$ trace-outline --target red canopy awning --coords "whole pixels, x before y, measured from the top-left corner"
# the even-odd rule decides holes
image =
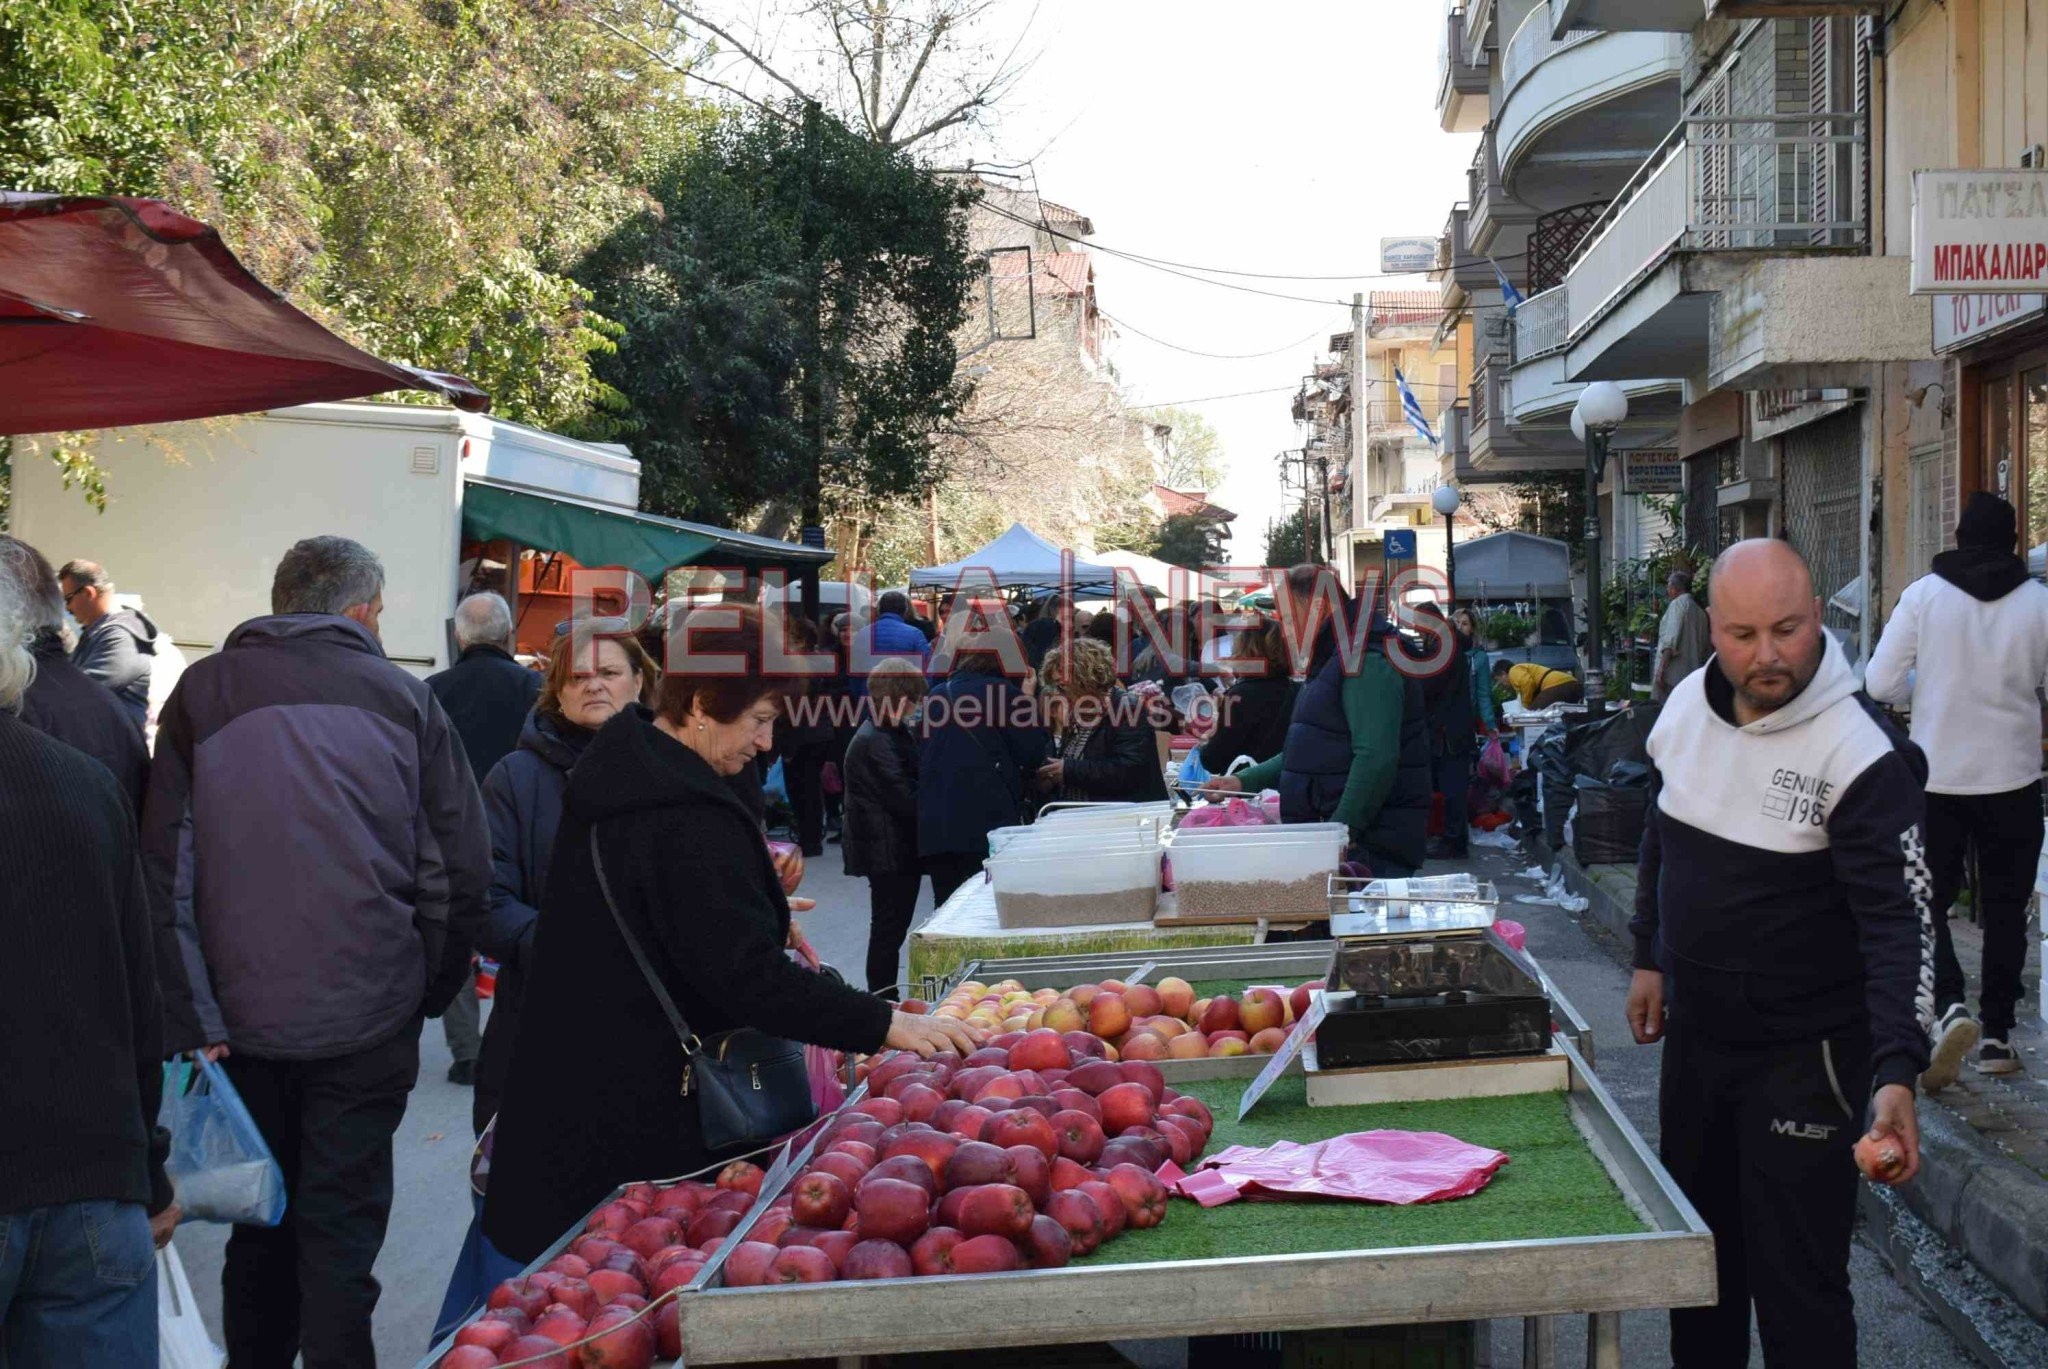
[[[245,412],[409,388],[439,393],[466,410],[484,411],[490,398],[466,379],[381,360],[350,345],[287,302],[242,267],[212,228],[155,200],[0,192],[0,435],[133,425]]]

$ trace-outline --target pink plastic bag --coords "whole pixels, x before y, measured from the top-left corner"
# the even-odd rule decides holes
[[[1268,817],[1265,809],[1242,797],[1233,797],[1220,804],[1214,803],[1196,806],[1187,813],[1179,826],[1184,829],[1242,827],[1266,825],[1278,819]]]
[[[1512,777],[1505,749],[1499,737],[1494,736],[1489,738],[1480,755],[1477,765],[1477,774],[1482,781],[1495,787],[1504,788],[1510,783]]]
[[[1524,925],[1512,920],[1500,919],[1493,924],[1493,929],[1505,943],[1515,950],[1520,951],[1525,948],[1527,934]]]
[[[812,1095],[821,1115],[835,1110],[845,1102],[847,1095],[842,1079],[843,1057],[841,1053],[824,1047],[806,1044],[804,1051]],[[822,961],[806,938],[800,938],[793,952],[800,963],[815,971],[822,969]]]
[[[1510,1158],[1506,1153],[1472,1145],[1442,1133],[1377,1130],[1343,1135],[1308,1145],[1282,1140],[1264,1148],[1232,1146],[1204,1160],[1196,1171],[1175,1184],[1172,1190],[1209,1208],[1242,1198],[1271,1200],[1327,1198],[1405,1205],[1467,1197],[1481,1190]]]

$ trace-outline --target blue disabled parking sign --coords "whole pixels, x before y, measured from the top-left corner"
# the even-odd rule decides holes
[[[1384,534],[1384,558],[1390,561],[1402,559],[1413,560],[1417,555],[1417,536],[1413,529],[1405,530],[1387,530]]]

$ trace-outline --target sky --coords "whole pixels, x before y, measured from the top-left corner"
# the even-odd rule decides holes
[[[1003,161],[1029,161],[1040,195],[1088,215],[1101,246],[1197,266],[1286,275],[1376,274],[1381,237],[1437,235],[1463,186],[1476,135],[1445,135],[1438,126],[1435,98],[1445,7],[1441,0],[1271,0],[1251,5],[1210,0],[1042,0],[1024,45],[1036,62],[1003,108],[990,136]],[[1290,415],[1290,397],[1334,333],[1347,329],[1353,291],[1431,288],[1427,278],[1286,280],[1210,277],[1305,300],[1272,298],[1191,280],[1096,251],[1097,303],[1122,328],[1114,359],[1131,404],[1189,401],[1220,433],[1230,472],[1212,497],[1239,514],[1232,553],[1249,561],[1263,552],[1265,524],[1284,506],[1275,455],[1303,441]],[[1179,349],[1235,355],[1273,352],[1253,359],[1209,359]],[[1438,408],[1437,396],[1417,391],[1426,411]]]

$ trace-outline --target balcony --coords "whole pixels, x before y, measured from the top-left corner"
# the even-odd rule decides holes
[[[1514,322],[1514,359],[1521,363],[1562,351],[1568,343],[1570,335],[1569,302],[1566,286],[1560,285],[1526,299],[1516,310]]]
[[[1442,131],[1449,133],[1470,133],[1482,129],[1488,119],[1491,75],[1484,48],[1480,48],[1475,59],[1468,45],[1465,29],[1467,11],[1464,5],[1453,5],[1445,16],[1446,32],[1444,46],[1440,58],[1440,78],[1437,106]]]
[[[1492,270],[1485,258],[1472,250],[1469,241],[1469,208],[1461,203],[1452,210],[1439,241],[1437,264],[1431,275],[1442,287],[1441,298],[1447,306],[1452,302],[1452,287],[1467,292],[1496,285]]]
[[[1538,215],[1535,210],[1512,199],[1501,178],[1494,131],[1490,127],[1483,135],[1468,172],[1467,194],[1468,213],[1466,222],[1470,252],[1476,256],[1514,254],[1522,250],[1522,239]]]
[[[1499,164],[1518,199],[1545,209],[1586,198],[1588,169],[1608,165],[1617,179],[1653,145],[1678,114],[1685,41],[1676,33],[1571,31],[1557,37],[1543,6],[1531,11],[1501,51],[1501,98],[1493,119]]]
[[[1611,31],[1690,32],[1704,16],[1702,0],[1547,0],[1547,14],[1553,32],[1560,34],[1572,29],[1589,28]],[[1707,0],[1705,11],[1714,9],[1713,0]]]
[[[1727,20],[1762,19],[1789,17],[1882,15],[1886,7],[1883,0],[1836,0],[1832,3],[1818,3],[1814,0],[1706,0],[1707,18]]]

